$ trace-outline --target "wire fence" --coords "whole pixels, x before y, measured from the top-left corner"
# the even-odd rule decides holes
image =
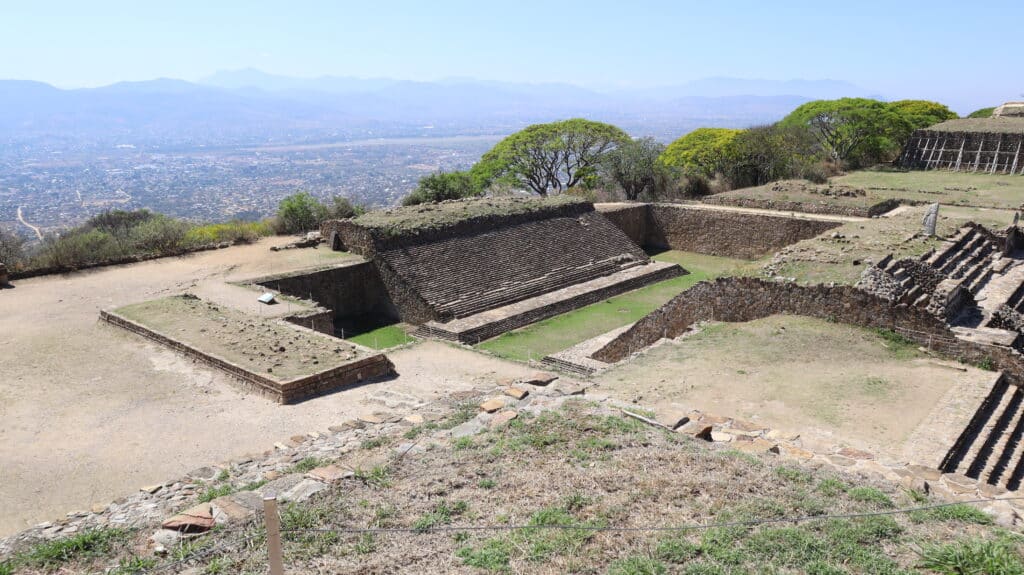
[[[425,537],[438,534],[485,532],[538,531],[548,530],[623,533],[678,533],[729,528],[754,528],[766,525],[790,524],[795,525],[812,522],[862,519],[910,514],[964,505],[989,504],[999,502],[1024,501],[1024,497],[985,498],[918,506],[914,507],[864,512],[811,515],[664,526],[600,526],[584,524],[500,524],[455,526],[451,525],[424,527],[337,527],[315,528],[282,528],[276,496],[269,496],[264,499],[264,529],[235,540],[230,539],[202,549],[179,560],[138,572],[143,573],[162,573],[224,553],[234,551],[260,539],[265,541],[269,575],[283,575],[283,543],[289,536],[306,534],[359,535],[399,534]]]

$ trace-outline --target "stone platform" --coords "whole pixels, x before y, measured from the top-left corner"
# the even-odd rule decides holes
[[[474,344],[520,327],[653,283],[689,273],[675,263],[653,262],[643,265],[637,265],[602,277],[546,293],[542,295],[444,323],[433,321],[426,322],[413,334],[419,337],[427,337]]]

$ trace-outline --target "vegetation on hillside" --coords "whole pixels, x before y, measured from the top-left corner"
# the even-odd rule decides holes
[[[301,233],[318,229],[322,221],[330,219],[343,219],[355,217],[366,211],[360,206],[354,206],[347,198],[340,196],[334,196],[328,203],[324,203],[307,192],[299,192],[284,198],[280,203],[274,225],[276,233],[287,234]]]

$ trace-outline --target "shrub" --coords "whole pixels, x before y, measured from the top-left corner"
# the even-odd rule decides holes
[[[307,192],[299,192],[281,200],[277,214],[277,229],[278,233],[290,234],[301,233],[318,228],[321,221],[327,218],[329,209]]]
[[[406,206],[428,203],[436,203],[441,201],[465,198],[478,195],[482,192],[476,185],[471,175],[467,172],[446,172],[440,171],[421,178],[417,188],[402,200],[402,204]]]
[[[952,575],[975,574],[1024,575],[1024,563],[1018,550],[1013,549],[1008,542],[968,540],[944,545],[934,545],[926,548],[922,554],[921,567],[943,574]]]
[[[127,233],[130,251],[165,255],[180,253],[183,248],[186,235],[190,226],[185,222],[161,215],[144,220]]]
[[[4,263],[9,269],[14,269],[19,268],[26,262],[27,256],[24,246],[25,244],[25,239],[18,235],[3,228],[0,228],[0,263]]]

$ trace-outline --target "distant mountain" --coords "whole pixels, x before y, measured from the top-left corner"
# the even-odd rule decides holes
[[[0,80],[0,143],[39,142],[64,145],[124,143],[160,145],[224,145],[336,140],[365,137],[508,133],[531,123],[571,117],[585,117],[617,124],[637,135],[653,135],[667,140],[701,125],[740,127],[777,120],[808,99],[863,94],[855,85],[830,80],[781,82],[719,78],[651,90],[600,92],[562,83],[515,83],[453,78],[430,82],[326,76],[318,78],[290,78],[247,69],[219,72],[197,83],[165,78],[139,82],[123,82],[98,88],[63,90],[38,82]]]

